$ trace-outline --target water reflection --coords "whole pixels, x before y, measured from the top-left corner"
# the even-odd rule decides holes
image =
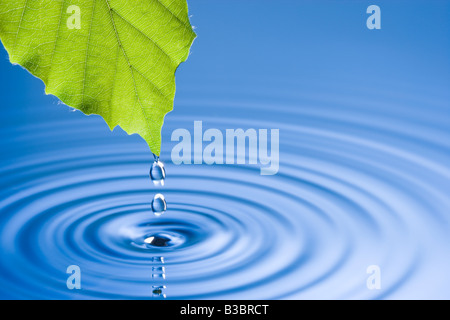
[[[154,265],[152,268],[152,297],[155,299],[165,299],[166,297],[165,291],[166,287],[164,284],[165,276],[166,276],[165,272],[164,261],[164,257],[160,256],[156,256],[152,258],[152,261]]]

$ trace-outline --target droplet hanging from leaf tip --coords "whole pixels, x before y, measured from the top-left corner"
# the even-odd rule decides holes
[[[155,186],[156,185],[164,185],[164,183],[166,175],[164,165],[159,159],[155,159],[150,169],[149,175]]]

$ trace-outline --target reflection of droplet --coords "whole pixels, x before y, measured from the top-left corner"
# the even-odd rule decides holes
[[[154,298],[166,298],[166,294],[163,293],[164,289],[166,289],[166,286],[162,285],[164,286],[152,286],[152,293]]]
[[[162,280],[166,278],[166,277],[165,273],[154,273],[153,275],[152,273],[152,278],[154,279],[158,279]]]
[[[153,293],[158,295],[162,294],[162,289],[160,288],[158,288],[154,290],[153,289]]]
[[[163,187],[165,178],[166,175],[164,165],[158,158],[155,158],[155,160],[150,169],[150,177],[154,184],[157,185],[161,184]]]
[[[165,273],[165,267],[152,267],[152,272],[155,273]]]
[[[164,196],[161,194],[156,194],[154,197],[154,198],[151,205],[153,213],[157,216],[159,216],[163,214],[167,209],[167,205]]]
[[[152,261],[156,263],[159,263],[164,264],[164,257],[152,257]]]

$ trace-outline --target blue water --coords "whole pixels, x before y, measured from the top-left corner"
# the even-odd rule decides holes
[[[369,31],[365,25],[367,1],[216,1],[197,0],[188,2],[198,36],[189,59],[177,72],[177,92],[174,111],[165,118],[161,158],[168,174],[164,186],[154,186],[148,175],[154,157],[138,135],[129,136],[118,127],[111,133],[101,117],[84,115],[58,103],[56,98],[43,95],[43,84],[19,67],[9,65],[5,51],[1,51],[0,186],[0,298],[79,299],[127,298],[150,299],[171,299],[365,299],[450,298],[450,103],[450,26],[448,1],[376,1],[382,9],[382,30]],[[280,129],[280,171],[274,176],[261,176],[258,165],[173,165],[171,133],[179,127],[192,131],[194,120],[202,120],[204,128]],[[68,265],[79,265],[81,272],[81,290],[69,290],[66,285]],[[366,268],[377,264],[381,270],[381,290],[368,290]],[[151,202],[155,193],[163,193],[168,209],[160,218],[152,215]]]

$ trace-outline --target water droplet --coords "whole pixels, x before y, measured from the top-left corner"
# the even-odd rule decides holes
[[[164,196],[161,194],[156,194],[153,199],[152,203],[151,204],[152,210],[155,215],[155,216],[159,216],[163,214],[166,210],[167,209],[167,205]]]
[[[150,177],[154,184],[155,185],[164,185],[164,183],[166,175],[164,165],[160,160],[159,162],[159,158],[155,158],[155,160],[152,165],[150,169]]]

